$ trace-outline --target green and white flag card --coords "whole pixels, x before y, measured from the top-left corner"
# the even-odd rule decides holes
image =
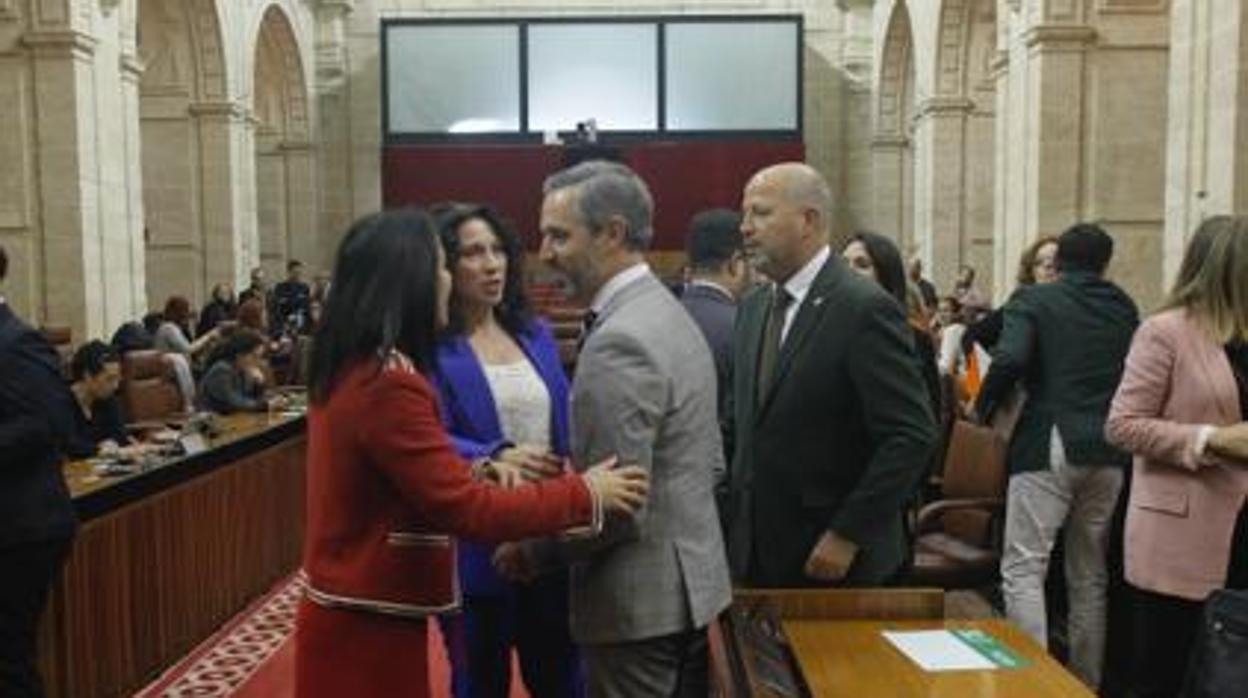
[[[887,631],[882,633],[887,640],[912,661],[926,671],[932,672],[966,670],[990,670],[1016,668],[1026,665],[1027,661],[1006,647],[990,634],[977,629],[955,629],[951,630]]]

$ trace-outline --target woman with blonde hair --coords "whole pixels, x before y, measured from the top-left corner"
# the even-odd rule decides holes
[[[1206,596],[1218,588],[1248,588],[1248,517],[1244,511],[1248,492],[1248,330],[1248,218],[1219,216],[1204,221],[1190,241],[1175,284],[1162,310],[1142,324],[1135,336],[1106,426],[1108,441],[1134,454],[1133,474],[1127,509],[1124,543],[1126,580],[1133,586],[1132,697],[1178,695]]]

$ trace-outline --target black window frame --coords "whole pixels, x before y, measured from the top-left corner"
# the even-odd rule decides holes
[[[654,141],[698,141],[738,139],[785,141],[801,141],[804,125],[804,16],[799,13],[755,14],[655,15],[480,17],[444,17],[430,18],[392,17],[382,18],[380,32],[381,123],[383,144],[542,144],[544,133],[529,131],[529,83],[528,79],[529,27],[533,25],[568,24],[655,24],[657,60],[657,130],[598,130],[599,143],[624,144]],[[434,132],[394,132],[390,127],[389,72],[389,31],[393,27],[430,25],[453,26],[516,26],[518,31],[519,109],[519,131],[456,133]],[[666,84],[667,80],[666,37],[668,25],[693,23],[775,23],[792,24],[796,33],[795,50],[796,56],[795,127],[791,129],[739,129],[667,130]],[[559,131],[559,136],[565,143],[576,131]]]

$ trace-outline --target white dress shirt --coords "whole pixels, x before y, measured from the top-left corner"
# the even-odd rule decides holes
[[[783,285],[792,299],[787,309],[781,333],[781,345],[783,345],[798,311],[820,271],[828,260],[830,255],[830,246],[824,245],[801,269],[790,277]]]
[[[597,292],[590,307],[591,312],[596,316],[600,315],[612,299],[624,288],[640,278],[650,274],[650,269],[647,263],[640,262],[619,272],[608,280]]]

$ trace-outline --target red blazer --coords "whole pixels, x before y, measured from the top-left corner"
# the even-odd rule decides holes
[[[1127,580],[1138,588],[1192,600],[1203,600],[1213,590],[1224,586],[1236,519],[1248,493],[1248,467],[1197,452],[1198,436],[1205,425],[1228,425],[1243,421],[1236,382],[1226,353],[1182,310],[1169,310],[1153,316],[1138,329],[1125,364],[1125,370],[1106,423],[1107,440],[1135,455],[1125,528],[1125,568]]]
[[[432,386],[404,358],[396,354],[383,368],[374,360],[346,369],[326,402],[310,408],[307,497],[307,527],[304,554],[309,599],[320,605],[415,617],[452,610],[460,603],[452,535],[490,542],[548,535],[573,526],[600,523],[600,511],[584,480],[576,474],[508,490],[472,479],[471,469],[457,454],[442,427]]]

